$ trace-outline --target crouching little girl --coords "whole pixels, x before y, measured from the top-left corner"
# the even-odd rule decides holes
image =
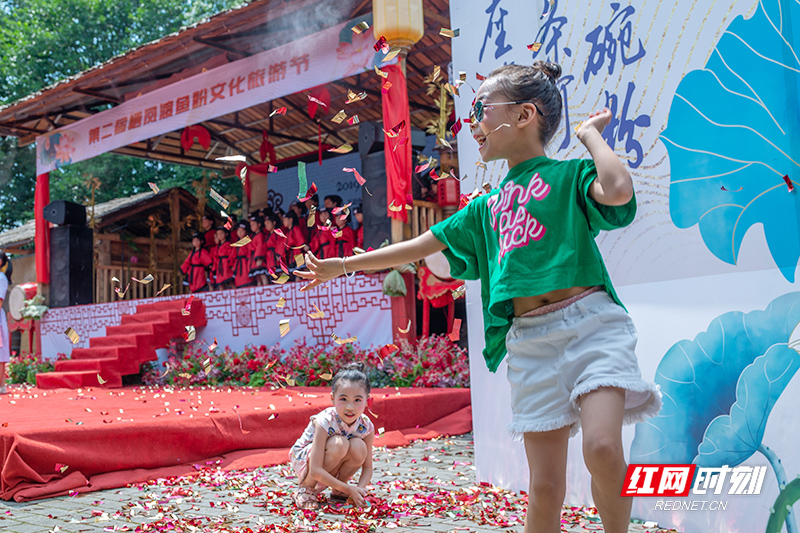
[[[314,509],[319,507],[318,495],[327,487],[331,488],[330,500],[339,501],[351,500],[354,505],[361,507],[368,505],[365,499],[373,471],[372,454],[374,427],[371,421],[364,413],[370,391],[370,384],[362,363],[350,363],[336,373],[331,382],[332,388],[331,397],[333,406],[312,417],[308,426],[290,450],[290,461],[299,481],[300,489],[291,496],[300,509]],[[348,482],[360,470],[361,471],[356,486]]]

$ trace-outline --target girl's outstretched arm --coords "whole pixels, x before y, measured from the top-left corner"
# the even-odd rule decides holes
[[[367,270],[381,270],[418,261],[446,247],[429,230],[413,239],[361,254],[344,258],[317,259],[311,252],[306,254],[305,261],[308,271],[295,271],[295,275],[311,281],[300,290],[306,291],[320,284],[331,280],[346,273],[350,274],[356,271]]]
[[[601,204],[612,206],[624,205],[629,202],[633,194],[633,185],[630,175],[622,162],[608,145],[602,136],[602,132],[609,123],[612,117],[610,109],[606,108],[601,111],[592,113],[589,119],[583,123],[577,133],[577,137],[588,149],[597,168],[597,177],[590,186],[589,193],[593,200]]]
[[[373,471],[373,463],[372,458],[374,438],[374,432],[363,439],[367,448],[367,452],[365,460],[362,466],[361,473],[358,481],[357,486],[365,489],[370,484]]]

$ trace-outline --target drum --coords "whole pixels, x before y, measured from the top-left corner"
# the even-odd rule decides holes
[[[9,313],[14,320],[22,320],[23,318],[20,311],[24,305],[24,301],[33,298],[37,293],[37,283],[33,282],[19,284],[14,286],[9,293],[8,298],[8,305]]]
[[[444,281],[452,281],[453,279],[451,275],[449,262],[443,252],[440,251],[425,257],[425,264],[436,277]]]

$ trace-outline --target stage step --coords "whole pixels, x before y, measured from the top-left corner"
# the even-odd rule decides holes
[[[171,339],[180,338],[185,332],[185,326],[192,325],[199,329],[206,325],[205,305],[200,299],[193,298],[189,314],[182,313],[189,299],[184,299],[138,305],[136,313],[122,316],[120,325],[106,327],[106,336],[90,338],[90,348],[73,348],[71,359],[55,362],[55,371],[36,375],[37,386],[44,389],[94,387],[117,388],[122,386],[122,375],[138,374],[141,362],[157,360],[156,349],[166,347]]]
[[[108,376],[100,376],[106,382],[101,384],[96,371],[76,371],[74,372],[53,372],[41,374],[37,374],[36,379],[38,388],[45,389],[70,388],[74,389],[88,387],[120,388],[122,385],[121,375],[115,373]]]

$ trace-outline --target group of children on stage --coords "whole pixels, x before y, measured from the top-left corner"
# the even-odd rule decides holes
[[[363,248],[363,216],[359,207],[353,208],[352,215],[349,207],[344,206],[341,197],[334,195],[325,197],[324,207],[320,208],[318,194],[303,202],[293,202],[288,211],[265,209],[252,213],[248,219],[232,225],[230,230],[223,226],[216,227],[213,219],[207,216],[202,219],[203,232],[195,234],[192,239],[193,249],[182,265],[181,270],[185,276],[184,284],[194,293],[212,288],[218,290],[268,284],[285,274],[290,276],[299,265],[297,259],[309,250],[317,257],[327,258],[352,256],[355,248]],[[353,215],[359,225],[355,230],[350,226]],[[247,244],[235,246],[247,237],[251,240]]]

